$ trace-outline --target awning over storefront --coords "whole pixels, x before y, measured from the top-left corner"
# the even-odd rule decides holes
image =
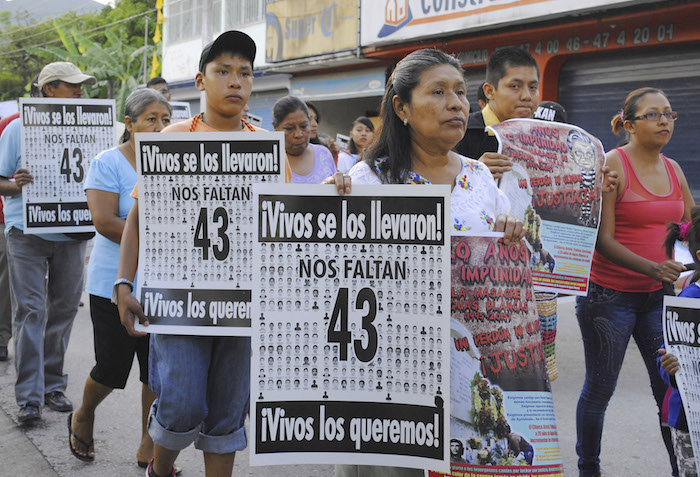
[[[317,101],[376,96],[384,95],[385,75],[383,67],[364,70],[327,74],[310,77],[305,77],[292,79],[291,94],[305,100]]]

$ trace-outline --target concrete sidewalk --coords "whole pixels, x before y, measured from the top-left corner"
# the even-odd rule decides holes
[[[19,427],[15,419],[18,408],[14,398],[15,372],[11,348],[9,361],[0,363],[0,475],[11,477],[25,475],[75,477],[101,476],[128,477],[143,477],[144,471],[136,466],[135,453],[140,437],[140,386],[137,369],[133,369],[126,390],[113,392],[98,408],[95,425],[95,439],[96,459],[94,463],[84,463],[74,458],[69,451],[66,414],[43,409],[43,421],[32,427]],[[656,413],[647,375],[636,345],[631,342],[616,393],[608,408],[601,460],[605,477],[627,477],[670,476],[670,467],[658,428]],[[558,314],[557,354],[559,377],[552,385],[562,454],[567,477],[577,477],[575,446],[575,409],[585,372],[580,334],[574,313],[573,299],[560,299]],[[94,363],[91,320],[86,306],[80,309],[74,325],[65,365],[66,371],[70,376],[67,394],[76,406],[80,402],[84,381]],[[313,465],[249,467],[247,450],[237,454],[234,472],[236,476],[276,477],[283,474],[295,477],[330,477],[334,475],[332,465]],[[183,477],[205,475],[201,453],[191,446],[181,453],[177,464],[183,468]]]

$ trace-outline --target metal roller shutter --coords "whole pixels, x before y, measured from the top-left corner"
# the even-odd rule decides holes
[[[600,139],[607,151],[617,146],[621,140],[611,132],[610,120],[621,108],[628,93],[638,88],[648,86],[659,88],[666,93],[673,109],[679,113],[679,118],[675,125],[674,136],[662,152],[679,163],[685,174],[696,202],[700,202],[700,136],[696,122],[697,115],[700,110],[700,49],[697,45],[681,48],[677,47],[582,57],[567,61],[562,68],[559,80],[559,101],[567,111],[569,121],[583,128]]]

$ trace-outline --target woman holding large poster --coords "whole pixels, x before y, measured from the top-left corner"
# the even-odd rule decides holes
[[[663,343],[661,318],[664,288],[677,279],[684,268],[681,263],[666,259],[663,247],[667,223],[690,219],[690,212],[694,202],[683,173],[678,164],[659,153],[671,138],[677,117],[663,91],[652,88],[641,88],[630,93],[626,98],[623,110],[612,119],[613,132],[619,134],[624,130],[630,138],[628,144],[607,153],[607,164],[620,176],[615,191],[604,193],[601,220],[596,251],[592,263],[591,280],[588,297],[577,297],[577,316],[583,337],[586,366],[586,377],[577,408],[577,448],[580,474],[584,477],[600,475],[599,456],[605,410],[614,390],[630,336],[634,337],[647,367],[655,399],[660,411],[667,388],[655,368],[656,351]],[[668,428],[661,428],[674,470],[675,464]]]
[[[350,173],[354,184],[448,184],[452,186],[451,205],[451,217],[454,229],[482,233],[497,231],[505,232],[506,243],[518,243],[524,234],[521,222],[508,214],[509,201],[497,187],[487,167],[479,162],[459,155],[452,150],[464,135],[469,107],[462,67],[456,59],[437,50],[425,49],[411,53],[398,63],[388,82],[382,104],[382,127],[378,138],[368,151],[364,160],[353,167]],[[335,474],[339,476],[422,476],[424,471],[384,467],[338,466]]]

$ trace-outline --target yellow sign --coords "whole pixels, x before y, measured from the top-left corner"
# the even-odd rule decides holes
[[[302,2],[295,0],[281,0],[273,3],[268,3],[266,7],[266,46],[266,62],[275,62],[317,55],[354,48],[357,46],[358,0],[306,0]]]

